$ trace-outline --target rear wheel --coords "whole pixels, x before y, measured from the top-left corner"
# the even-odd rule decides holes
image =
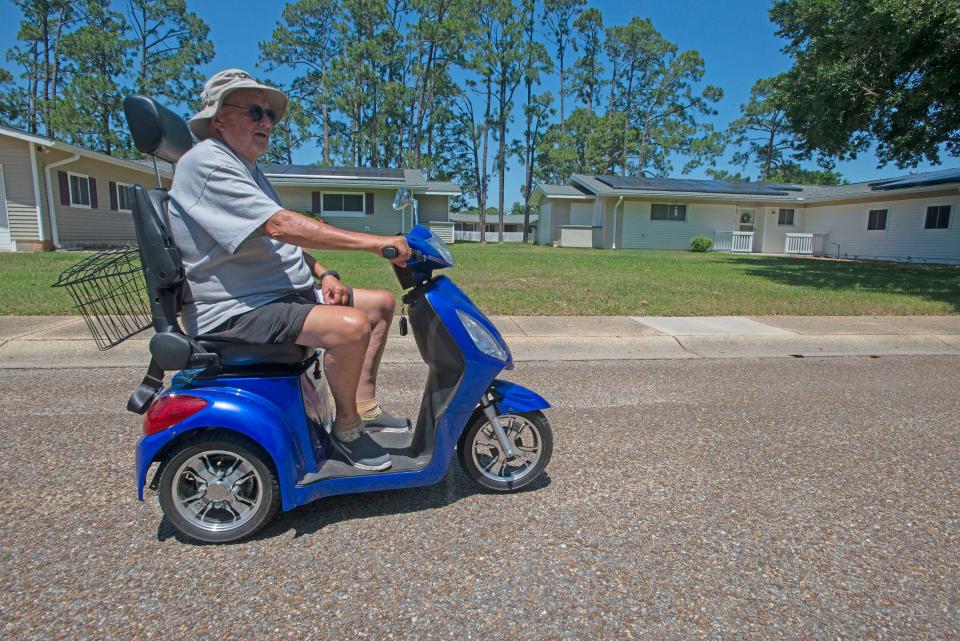
[[[211,438],[190,440],[167,459],[160,482],[159,499],[163,511],[177,530],[186,536],[199,541],[221,543],[237,540],[252,534],[272,520],[280,505],[279,485],[265,453],[261,448],[245,438],[221,434]]]
[[[540,476],[551,458],[553,446],[552,430],[546,417],[540,411],[498,415],[498,419],[516,455],[511,458],[507,456],[485,414],[478,411],[467,426],[458,444],[458,457],[467,476],[484,487],[497,491],[506,492],[519,490],[527,486]]]

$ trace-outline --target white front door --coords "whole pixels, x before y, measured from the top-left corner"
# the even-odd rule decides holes
[[[739,208],[737,215],[737,225],[736,230],[743,232],[753,232],[756,219],[756,209],[751,209]]]
[[[3,168],[0,164],[0,251],[8,251],[13,248],[10,234],[8,213],[3,172]]]

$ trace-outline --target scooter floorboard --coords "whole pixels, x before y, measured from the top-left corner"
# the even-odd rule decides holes
[[[432,452],[425,452],[415,456],[409,451],[412,440],[412,433],[399,433],[373,432],[370,436],[389,452],[392,460],[392,465],[389,469],[381,471],[374,471],[362,470],[354,467],[344,460],[341,454],[331,448],[331,456],[322,466],[318,472],[307,474],[297,483],[298,488],[329,479],[337,478],[366,476],[394,472],[416,471],[424,468],[430,463]]]

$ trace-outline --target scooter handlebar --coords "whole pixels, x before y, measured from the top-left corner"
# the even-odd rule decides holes
[[[399,250],[395,247],[390,246],[382,248],[381,253],[383,257],[391,261],[399,255]],[[422,260],[423,256],[421,251],[415,249],[411,251],[411,259],[416,260]]]

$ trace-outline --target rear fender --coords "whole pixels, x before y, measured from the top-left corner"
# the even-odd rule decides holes
[[[551,406],[543,397],[524,387],[504,380],[496,379],[491,385],[490,391],[494,399],[494,404],[498,414],[511,414],[541,410]]]
[[[178,424],[160,433],[143,437],[137,445],[137,467],[138,497],[142,500],[147,471],[153,462],[167,457],[168,453],[176,449],[178,443],[203,431],[226,430],[243,435],[262,447],[271,459],[277,474],[285,511],[294,486],[306,464],[303,451],[295,439],[293,426],[289,426],[279,408],[261,397],[241,391],[228,394],[209,390],[199,393],[195,390],[190,392],[204,398],[210,403],[207,407]]]

